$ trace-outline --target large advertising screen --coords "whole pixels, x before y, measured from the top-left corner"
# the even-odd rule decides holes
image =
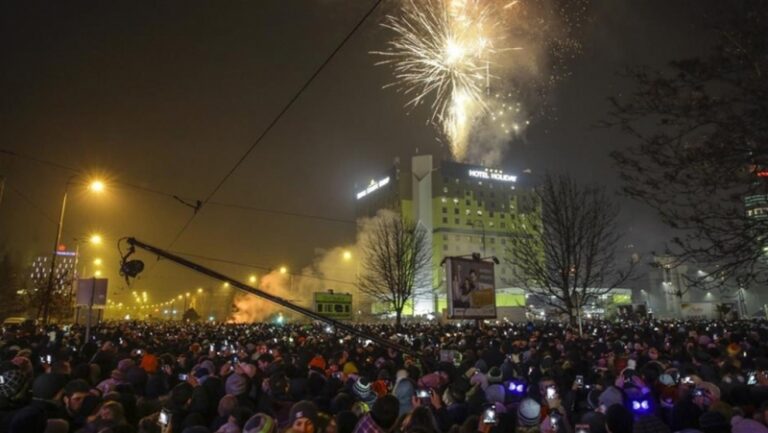
[[[494,264],[490,262],[459,258],[447,258],[445,262],[446,269],[448,318],[455,319],[488,319],[497,317],[494,275]]]

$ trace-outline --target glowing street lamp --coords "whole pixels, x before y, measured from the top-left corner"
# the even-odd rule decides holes
[[[101,258],[96,258],[95,260],[94,258],[93,264],[96,266],[101,266],[102,264],[103,263]]]
[[[94,245],[100,245],[103,241],[102,235],[94,233],[96,234],[92,234],[89,239],[89,242]]]
[[[279,272],[282,274],[286,274],[288,270],[287,271],[287,267],[283,266],[282,266],[279,268]]]
[[[96,277],[100,277],[102,274],[101,270],[97,270],[94,272],[94,276]]]
[[[198,294],[202,294],[203,292],[203,288],[198,288],[197,291]]]
[[[96,193],[100,193],[104,191],[105,189],[105,185],[103,181],[99,180],[94,180],[89,183],[89,190]]]
[[[351,251],[347,250],[345,250],[342,255],[343,260],[348,261],[352,259],[352,255]]]
[[[253,284],[257,282],[257,277],[255,275],[251,275],[250,277],[249,275],[249,283]]]

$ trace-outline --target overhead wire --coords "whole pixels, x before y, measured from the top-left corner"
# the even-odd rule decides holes
[[[384,0],[376,0],[373,4],[324,61],[319,66],[278,113],[261,133],[215,186],[202,202],[203,207],[209,203],[216,194],[230,178],[239,168],[252,152],[278,123],[294,104],[304,93],[326,67],[335,57],[357,31],[367,20]],[[188,228],[198,213],[193,213],[168,246],[169,250]]]

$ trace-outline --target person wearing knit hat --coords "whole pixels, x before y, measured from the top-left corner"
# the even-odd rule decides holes
[[[316,355],[311,359],[309,363],[309,367],[310,369],[314,369],[320,371],[324,371],[326,368],[326,364],[327,366],[325,359],[320,355]]]
[[[353,394],[361,401],[366,403],[370,405],[376,400],[376,396],[372,390],[371,384],[368,378],[364,377],[360,377],[354,383],[352,387]]]
[[[768,428],[762,423],[756,420],[752,419],[748,417],[744,417],[740,415],[735,415],[731,420],[731,433],[768,433]]]
[[[276,433],[277,429],[277,424],[273,418],[266,414],[262,413],[258,413],[247,420],[243,428],[243,433]]]
[[[230,374],[225,383],[225,392],[232,395],[239,396],[244,394],[248,392],[248,381],[245,375],[238,374]]]
[[[128,369],[136,365],[136,364],[134,360],[130,358],[121,359],[118,363],[117,369],[125,373]]]
[[[502,382],[502,373],[500,368],[495,366],[489,370],[487,376],[489,385],[490,384],[498,384]]]
[[[385,395],[389,392],[387,382],[383,380],[377,380],[372,383],[372,384],[371,388],[377,398],[381,397]]]
[[[25,378],[22,372],[17,369],[11,369],[2,373],[2,383],[0,383],[0,396],[10,399],[17,396],[21,392],[24,387],[25,382]]]
[[[598,402],[601,410],[605,413],[611,406],[618,405],[622,405],[624,399],[621,391],[617,388],[613,386],[610,386],[602,392],[598,398]]]
[[[473,386],[479,386],[483,391],[487,388],[489,384],[487,376],[483,373],[477,372],[477,373],[473,375],[470,379],[470,384]]]
[[[521,401],[518,407],[518,415],[517,420],[519,425],[523,427],[529,427],[538,426],[541,418],[541,405],[532,398],[527,397]]]
[[[318,407],[312,402],[305,399],[294,404],[291,408],[289,414],[288,423],[289,427],[297,433],[314,433],[319,426],[318,413]]]
[[[344,374],[345,377],[347,377],[354,374],[358,374],[359,371],[357,367],[354,363],[350,361],[351,362],[346,362],[343,366],[342,370]]]
[[[394,387],[392,393],[398,400],[400,404],[399,409],[399,415],[403,415],[410,412],[413,408],[412,398],[415,392],[413,382],[407,378],[407,374],[404,369],[397,372],[398,378]],[[404,372],[406,376],[401,376],[401,372]]]
[[[485,390],[485,394],[486,400],[490,403],[499,403],[503,404],[505,401],[505,397],[506,391],[503,385],[499,384],[493,384],[488,386]]]
[[[488,371],[488,367],[485,361],[481,359],[477,360],[474,366],[474,367],[482,373],[486,373]]]

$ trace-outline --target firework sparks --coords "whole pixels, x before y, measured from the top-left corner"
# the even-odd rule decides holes
[[[392,64],[397,82],[384,87],[396,86],[411,99],[405,105],[413,108],[425,102],[429,97],[433,97],[430,107],[432,111],[430,120],[438,124],[450,142],[454,156],[460,160],[464,155],[473,120],[488,110],[485,99],[491,77],[490,72],[493,56],[500,52],[493,35],[497,23],[491,19],[491,8],[480,4],[478,0],[408,0],[402,17],[388,16],[383,25],[395,32],[396,36],[389,44],[388,50],[375,53],[387,57],[377,64]]]
[[[403,0],[402,14],[387,16],[382,25],[394,34],[385,50],[372,52],[381,58],[377,63],[391,66],[396,80],[384,87],[393,87],[407,96],[406,108],[412,108],[423,105],[431,109],[429,121],[437,126],[450,144],[454,158],[477,163],[498,164],[512,137],[519,137],[530,123],[533,116],[548,116],[547,99],[556,84],[568,76],[568,62],[581,52],[579,33],[588,19],[589,0],[407,0]],[[511,50],[521,50],[525,47],[523,52],[512,54]]]

